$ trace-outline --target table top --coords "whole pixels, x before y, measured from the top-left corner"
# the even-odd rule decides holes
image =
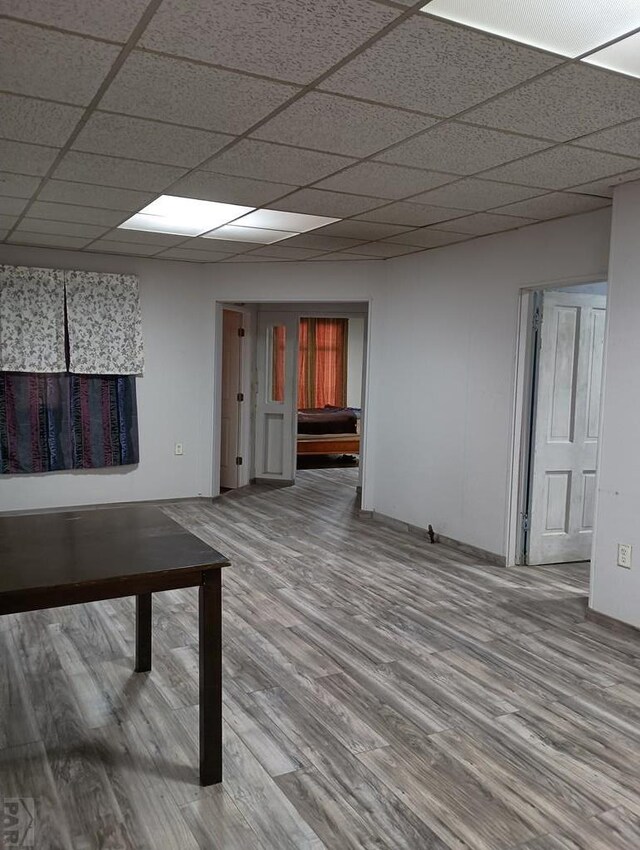
[[[134,586],[134,592],[143,592],[139,587],[151,581],[150,590],[163,589],[163,576],[168,589],[196,583],[190,576],[230,565],[225,557],[173,521],[158,507],[133,505],[124,507],[0,517],[0,602],[27,596],[31,593],[62,592],[78,586],[109,585],[103,592],[96,592],[95,599],[127,594],[126,589]],[[123,582],[123,593],[111,592],[118,582]],[[71,593],[68,603],[52,601],[52,605],[69,604],[75,601]]]

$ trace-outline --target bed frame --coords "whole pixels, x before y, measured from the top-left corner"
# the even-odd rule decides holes
[[[329,434],[327,435],[298,435],[297,440],[297,455],[330,455],[353,454],[359,455],[360,451],[360,434]]]

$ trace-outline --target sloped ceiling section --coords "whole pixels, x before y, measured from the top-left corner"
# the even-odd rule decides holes
[[[429,4],[370,0],[213,0],[82,0],[0,0],[0,241],[207,263],[386,259],[610,205],[613,185],[640,178],[640,79],[487,32],[429,12]],[[117,227],[162,194],[337,218],[334,224],[270,245],[124,230]]]

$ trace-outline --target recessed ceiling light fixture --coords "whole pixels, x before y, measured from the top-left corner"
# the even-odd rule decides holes
[[[238,226],[245,226],[284,230],[299,233],[307,232],[320,227],[333,223],[338,220],[334,218],[275,210],[267,209],[257,209],[236,222]]]
[[[421,8],[423,12],[533,46],[574,58],[614,39],[618,38],[640,26],[640,3],[636,0],[433,0]]]
[[[636,33],[609,46],[587,57],[582,61],[618,72],[640,78],[640,33]]]
[[[298,234],[295,232],[283,231],[271,229],[238,226],[234,223],[233,225],[225,225],[209,233],[204,234],[202,238],[244,242],[251,242],[261,244],[271,244],[291,237]]]
[[[235,205],[167,195],[162,195],[118,227],[123,229],[156,232],[187,236],[197,236],[236,219],[254,210],[254,207]]]
[[[118,226],[122,229],[174,234],[189,237],[201,236],[205,238],[264,244],[270,244],[339,221],[335,218],[272,210],[167,195],[163,195]]]

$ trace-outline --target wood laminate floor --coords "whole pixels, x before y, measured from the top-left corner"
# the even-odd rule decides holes
[[[585,622],[586,565],[504,570],[358,518],[354,491],[357,469],[301,471],[294,489],[236,491],[211,504],[181,503],[166,510],[183,525],[229,556],[234,566],[225,571],[225,784],[201,790],[197,772],[197,619],[195,590],[156,595],[154,610],[154,670],[149,674],[132,674],[134,611],[132,598],[0,618],[0,798],[28,797],[36,801],[36,848],[187,850],[377,850],[639,850],[640,838],[640,639]]]

